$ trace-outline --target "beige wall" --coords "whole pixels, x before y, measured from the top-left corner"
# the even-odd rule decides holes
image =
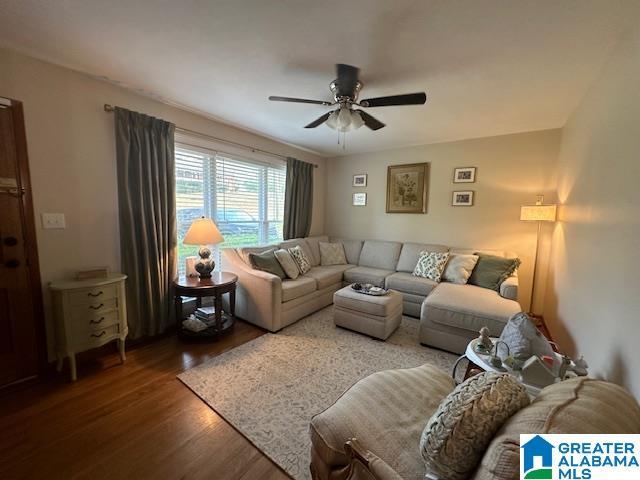
[[[560,135],[559,129],[430,145],[366,154],[338,157],[328,161],[327,177],[326,228],[329,234],[350,237],[440,243],[453,246],[512,250],[518,253],[523,262],[520,272],[521,281],[520,300],[525,310],[529,304],[536,231],[535,224],[519,221],[520,205],[535,202],[536,194],[544,194],[550,202],[555,199],[556,167]],[[431,162],[427,214],[385,214],[387,165]],[[453,167],[477,166],[476,184],[452,184]],[[475,190],[475,203],[474,207],[451,207],[451,198],[453,190]],[[367,207],[353,207],[351,199],[352,193],[360,191],[368,193]],[[368,173],[368,184],[366,188],[352,188],[352,174]],[[536,305],[542,305],[543,289],[538,289]],[[538,271],[540,280],[544,282],[545,264]]]
[[[637,191],[640,180],[640,30],[619,42],[610,60],[564,129],[562,139],[558,188],[561,221],[556,224],[553,237],[551,269],[545,311],[553,332],[563,347],[584,355],[591,367],[591,373],[627,386],[636,396],[640,398],[640,289],[638,280],[640,261],[640,196]]]
[[[314,194],[313,233],[323,233],[325,172],[324,159],[236,128],[207,119],[78,73],[18,54],[0,49],[0,95],[24,102],[24,106],[35,210],[40,265],[43,282],[69,277],[78,269],[99,265],[107,265],[117,271],[120,264],[118,226],[116,173],[113,116],[102,111],[105,102],[166,119],[182,127],[317,163]],[[40,216],[44,212],[57,212],[66,214],[67,229],[62,230],[42,230]]]

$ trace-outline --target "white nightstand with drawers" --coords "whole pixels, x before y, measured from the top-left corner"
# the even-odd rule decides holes
[[[76,369],[75,354],[87,350],[100,346],[117,339],[121,360],[125,362],[125,339],[128,333],[126,312],[125,282],[127,275],[112,272],[108,277],[73,281],[52,282],[49,286],[52,294],[56,341],[57,369],[61,370],[64,357],[69,357],[70,362],[71,380],[76,381]]]

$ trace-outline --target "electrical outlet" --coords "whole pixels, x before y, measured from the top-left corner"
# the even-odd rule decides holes
[[[42,213],[42,225],[44,229],[62,229],[66,228],[65,215],[62,213]]]

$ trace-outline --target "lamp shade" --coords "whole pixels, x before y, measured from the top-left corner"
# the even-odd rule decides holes
[[[211,219],[202,217],[193,221],[186,234],[183,240],[183,243],[189,245],[209,245],[221,243],[224,239],[216,225]]]
[[[535,205],[527,205],[521,206],[520,220],[525,221],[545,221],[552,222],[556,221],[556,214],[557,206],[554,204],[537,204]]]

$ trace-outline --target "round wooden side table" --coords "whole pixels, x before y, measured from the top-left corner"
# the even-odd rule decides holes
[[[238,278],[235,274],[227,272],[212,272],[212,278],[201,279],[197,277],[180,276],[174,282],[174,297],[176,318],[179,335],[183,338],[192,339],[212,339],[229,330],[234,325],[235,305],[235,295]],[[215,323],[206,329],[199,332],[193,332],[182,328],[183,315],[182,302],[183,297],[194,297],[196,301],[196,307],[202,307],[202,297],[214,297]],[[224,312],[222,306],[222,294],[229,294],[230,312]]]

